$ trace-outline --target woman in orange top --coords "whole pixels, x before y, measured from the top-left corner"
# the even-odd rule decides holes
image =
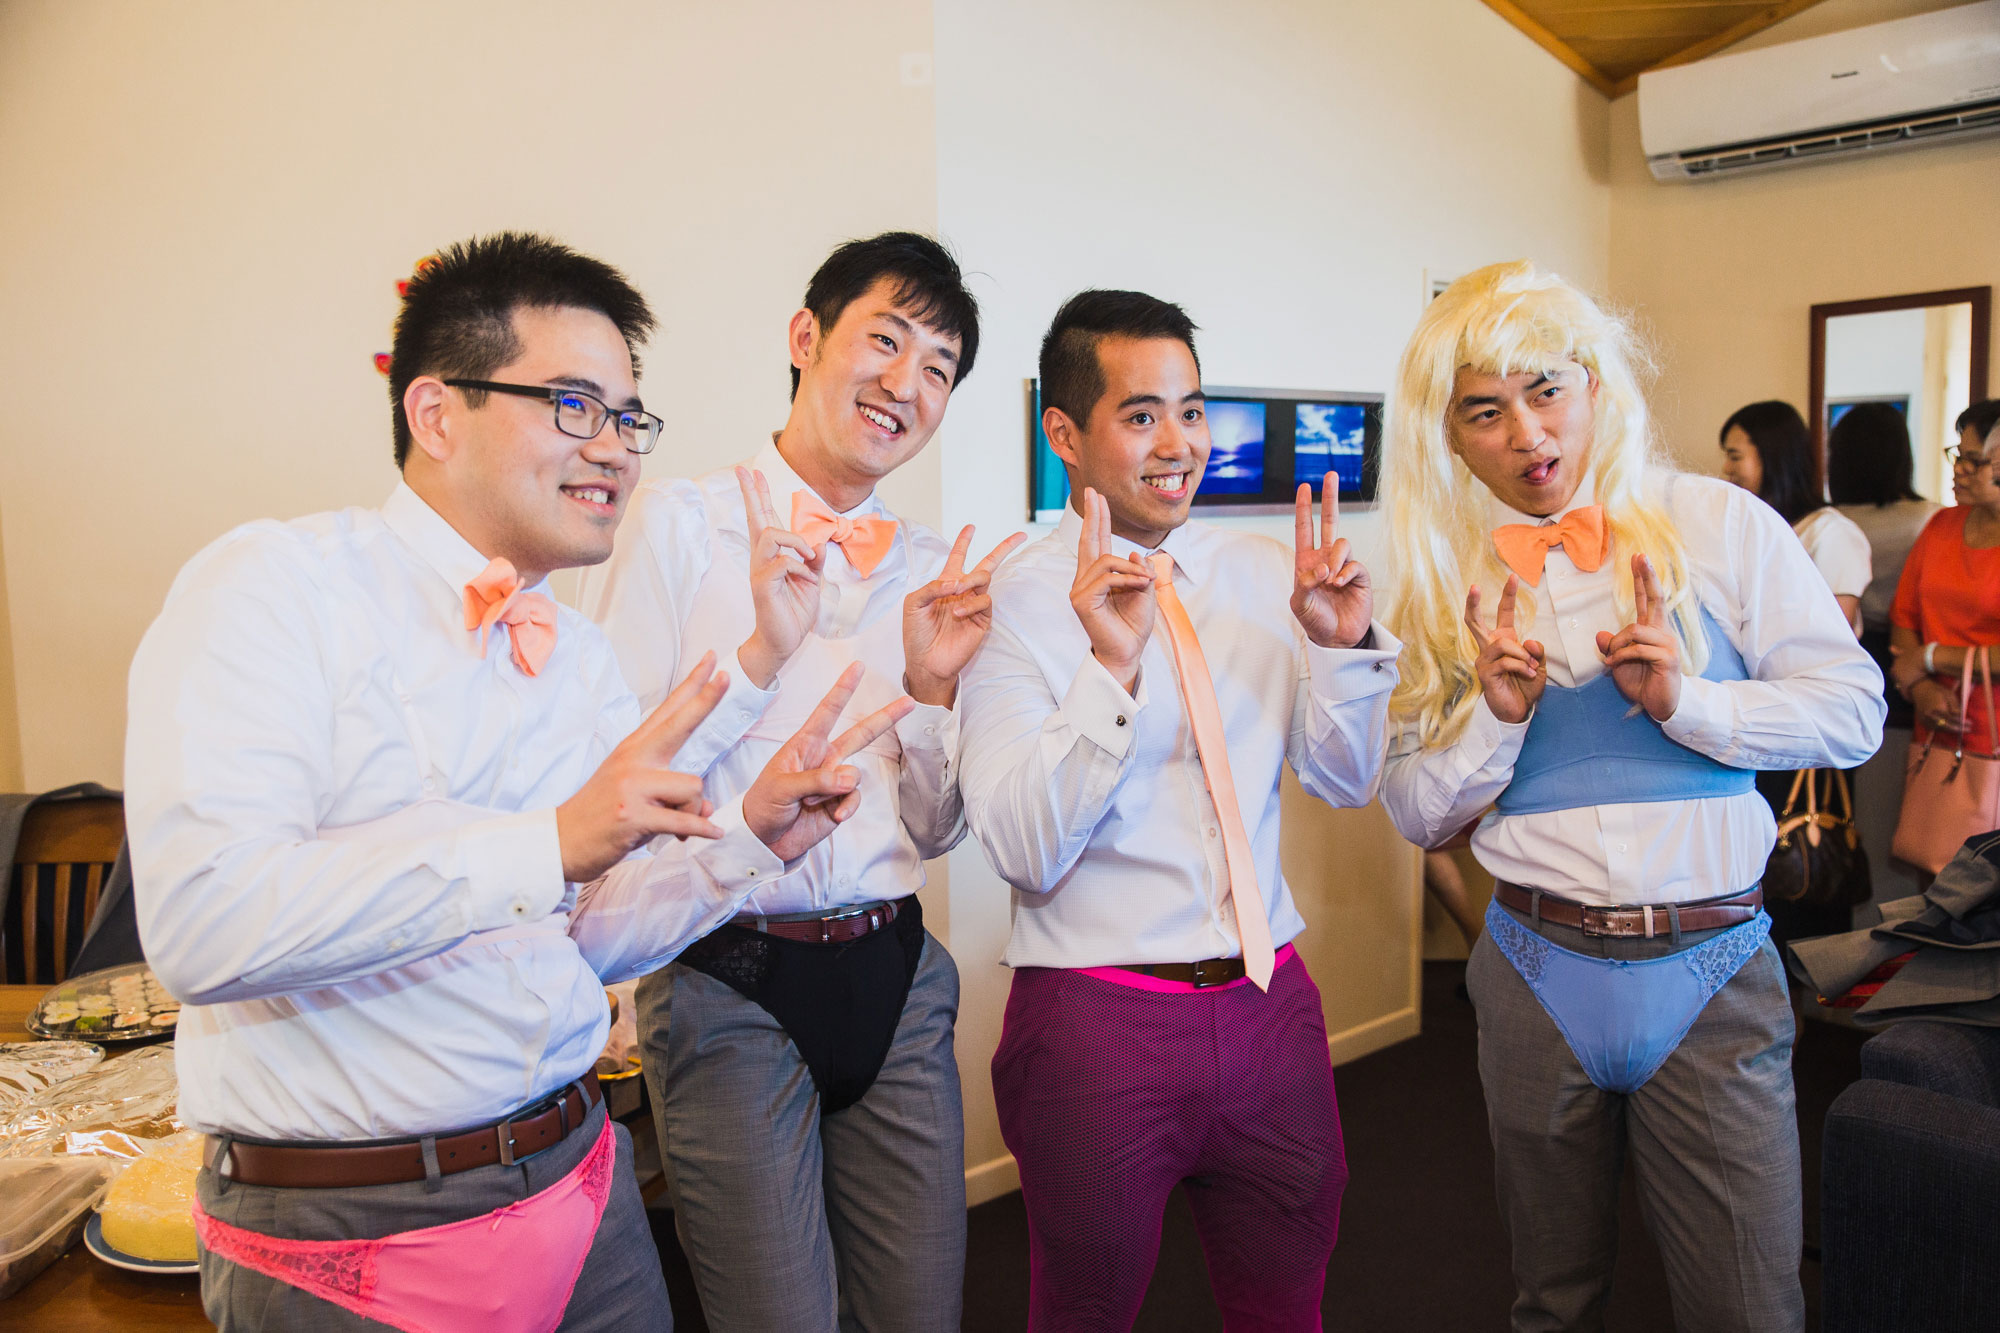
[[[2000,424],[1981,440],[1969,426],[1951,455],[1955,506],[1937,512],[1920,533],[1902,572],[1891,614],[1894,683],[1914,705],[1917,740],[1926,740],[1934,729],[1960,729],[1958,683],[1969,645],[2000,646],[2000,484],[1994,476],[1995,450],[2000,444]],[[1969,748],[1985,752],[1988,722],[1983,691],[1976,680],[1966,729]]]

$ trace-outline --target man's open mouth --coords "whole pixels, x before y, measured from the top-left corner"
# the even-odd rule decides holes
[[[1178,499],[1185,496],[1191,472],[1183,470],[1175,472],[1142,477],[1143,483],[1161,494],[1163,498]]]
[[[860,405],[859,410],[861,415],[874,426],[888,435],[895,436],[902,434],[905,428],[898,418],[866,405]]]

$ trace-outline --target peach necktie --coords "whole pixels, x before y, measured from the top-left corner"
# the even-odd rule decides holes
[[[555,603],[544,595],[521,591],[521,581],[514,566],[504,558],[495,557],[479,575],[464,587],[465,628],[478,631],[481,656],[485,656],[489,632],[496,623],[508,626],[513,661],[526,675],[536,676],[552,654],[556,639],[557,615]]]
[[[1525,582],[1537,587],[1544,571],[1548,549],[1562,545],[1571,562],[1582,572],[1595,572],[1603,563],[1608,539],[1602,505],[1591,505],[1574,510],[1555,524],[1509,524],[1496,529],[1493,534],[1496,550],[1505,564]]]
[[[1178,673],[1180,690],[1188,713],[1197,753],[1217,813],[1246,974],[1259,988],[1268,991],[1274,970],[1274,951],[1268,920],[1227,757],[1226,742],[1213,683],[1192,622],[1172,583],[1173,558],[1161,552],[1148,558],[1156,576],[1155,588],[1159,615],[1165,626]]]
[[[837,514],[808,490],[801,488],[793,493],[791,530],[816,546],[828,541],[840,545],[847,560],[863,578],[867,578],[888,554],[893,544],[898,525],[894,521],[875,517],[853,519]]]

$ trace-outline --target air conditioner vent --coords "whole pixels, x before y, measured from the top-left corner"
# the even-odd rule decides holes
[[[1909,146],[1941,136],[1970,136],[2000,132],[2000,97],[1944,112],[1838,127],[1799,138],[1719,146],[1650,159],[1653,176],[1662,180],[1697,178],[1782,165],[1809,157],[1876,151]]]

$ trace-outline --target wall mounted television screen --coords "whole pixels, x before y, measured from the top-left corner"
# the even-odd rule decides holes
[[[1311,483],[1317,500],[1325,473],[1337,473],[1342,504],[1369,504],[1375,500],[1382,425],[1382,396],[1377,394],[1206,386],[1211,453],[1193,507],[1216,513],[1290,513],[1299,481]],[[1030,518],[1037,522],[1058,522],[1069,497],[1068,477],[1041,427],[1043,406],[1038,381],[1030,381]]]

